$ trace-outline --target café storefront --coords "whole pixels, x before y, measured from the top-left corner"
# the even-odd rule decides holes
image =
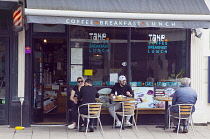
[[[162,3],[162,0],[156,1],[159,8],[155,8],[156,11],[152,11],[147,1],[136,1],[126,9],[127,1],[120,2],[99,2],[93,1],[89,3],[81,3],[78,8],[79,1],[74,1],[66,2],[64,6],[64,1],[57,2],[53,0],[53,4],[44,6],[47,1],[37,1],[27,0],[26,16],[29,26],[26,37],[26,45],[31,47],[32,52],[26,55],[26,66],[31,72],[26,72],[27,88],[28,92],[27,96],[30,102],[28,107],[31,109],[31,120],[26,122],[37,123],[42,122],[49,118],[51,113],[55,113],[61,116],[64,112],[64,123],[69,124],[68,99],[70,90],[76,83],[76,78],[81,76],[92,79],[101,96],[101,101],[104,103],[103,108],[107,108],[109,104],[107,96],[110,92],[110,87],[116,82],[119,75],[125,75],[129,83],[132,87],[134,95],[137,100],[136,108],[164,108],[164,103],[153,99],[154,96],[160,96],[171,95],[180,85],[179,79],[183,77],[191,77],[191,43],[192,29],[199,28],[209,28],[209,23],[202,20],[187,20],[167,19],[150,17],[140,18],[140,13],[150,13],[152,16],[155,12],[158,16],[174,14],[180,14],[177,8],[183,1],[179,1],[175,4],[173,1]],[[210,13],[203,0],[196,8],[197,1],[190,6],[195,6],[189,10],[183,10],[182,13],[188,15],[199,14],[204,15]],[[178,6],[169,9],[169,11],[162,11],[160,6]],[[84,4],[91,4],[92,6],[91,10]],[[112,15],[103,12],[113,12],[117,14]],[[137,2],[141,2],[145,5],[141,5]],[[146,5],[148,9],[142,8]],[[134,5],[138,5],[135,10]],[[125,13],[120,16],[120,12]],[[58,6],[61,9],[57,10]],[[141,124],[141,118],[139,123]]]

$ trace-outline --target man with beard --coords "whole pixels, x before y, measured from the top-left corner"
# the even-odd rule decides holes
[[[133,97],[132,92],[131,86],[127,84],[126,77],[124,75],[120,75],[122,76],[119,76],[119,82],[114,85],[111,92],[110,97],[111,98],[113,98],[113,96],[118,95],[123,95],[129,97]],[[108,109],[110,113],[113,118],[115,117],[116,121],[116,127],[122,126],[121,125],[122,123],[121,122],[115,113],[114,108],[115,106],[115,110],[117,110],[121,108],[121,103],[117,102],[112,102],[112,103],[109,107],[109,109]],[[127,116],[126,119],[125,125],[128,126],[132,126],[132,124],[128,121],[130,120],[130,116]]]

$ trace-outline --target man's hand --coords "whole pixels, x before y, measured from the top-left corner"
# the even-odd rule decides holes
[[[126,95],[132,97],[132,94],[128,91],[127,90]]]
[[[113,98],[114,94],[110,94],[110,98]]]

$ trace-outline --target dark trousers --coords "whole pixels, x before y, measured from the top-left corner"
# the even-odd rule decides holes
[[[88,115],[88,108],[86,107],[81,107],[80,110],[80,114]],[[85,121],[80,118],[81,120],[80,119],[81,126],[83,123],[86,127],[87,125],[87,120],[85,120]],[[94,119],[90,119],[89,125],[93,125],[94,121]],[[86,118],[85,117],[85,119],[86,119]]]
[[[81,103],[76,104],[72,102],[71,103],[71,107],[70,105],[71,109],[71,112],[72,122],[75,122],[77,125],[78,119],[78,108],[80,104]]]
[[[171,117],[171,119],[175,126],[179,125],[178,124],[178,119],[177,119],[173,117]],[[180,122],[183,126],[186,125],[188,125],[188,120],[186,119],[182,119]],[[171,116],[172,115],[176,117],[180,116],[179,115],[179,113],[171,112]],[[185,118],[189,116],[187,115],[185,115],[187,116],[182,118]]]

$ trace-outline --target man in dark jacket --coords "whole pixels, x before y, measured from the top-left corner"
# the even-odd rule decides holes
[[[95,98],[99,98],[99,95],[95,87],[92,86],[93,82],[91,79],[86,79],[85,82],[85,86],[81,87],[80,92],[78,94],[78,101],[81,101],[82,104],[91,103],[95,103]],[[88,114],[88,107],[80,107],[80,113],[86,115]],[[89,131],[92,132],[94,132],[93,123],[93,119],[90,119]],[[81,127],[80,127],[79,131],[83,132],[87,129],[83,126]],[[82,125],[86,125],[82,119],[81,121]]]
[[[173,97],[172,101],[172,105],[181,104],[195,104],[197,100],[197,95],[194,89],[193,89],[189,86],[191,81],[190,78],[185,78],[187,77],[183,78],[182,77],[181,82],[183,87],[176,90]],[[178,113],[179,112],[178,107],[173,107],[169,110],[171,110],[171,114],[177,117],[179,116]],[[187,133],[188,131],[187,125],[188,121],[186,120],[182,120],[183,128],[183,133]],[[178,128],[178,119],[176,119],[172,117],[172,120],[175,126],[176,126],[175,130],[173,130],[173,132],[177,132]],[[193,112],[195,111],[195,107],[194,106],[192,110]],[[182,130],[180,127],[179,130],[180,128],[179,132],[182,132]]]
[[[127,84],[126,77],[124,75],[120,75],[122,76],[119,76],[119,83],[117,83],[113,86],[110,96],[111,98],[116,95],[123,95],[129,97],[133,97],[132,92],[131,86]],[[115,106],[115,110],[117,110],[121,108],[121,104],[118,102],[112,102],[112,103],[109,107],[109,109],[108,109],[110,113],[113,118],[115,117],[116,121],[116,125],[117,127],[121,126],[121,122],[118,118],[115,113],[114,108]],[[127,116],[126,119],[125,125],[128,126],[132,126],[132,124],[128,121],[130,120],[130,116]]]

